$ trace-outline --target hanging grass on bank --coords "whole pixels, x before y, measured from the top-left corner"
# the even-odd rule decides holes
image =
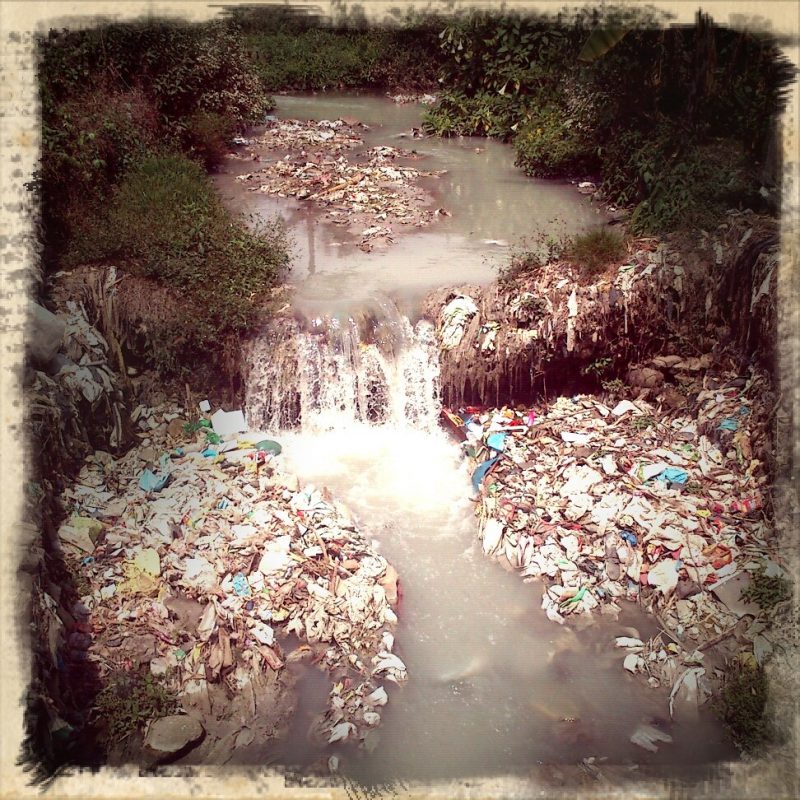
[[[227,338],[242,332],[253,322],[268,289],[275,285],[289,261],[284,233],[277,225],[260,229],[256,235],[248,231],[222,205],[202,167],[182,155],[150,156],[134,166],[123,178],[107,209],[87,222],[77,242],[65,258],[67,266],[90,262],[123,263],[127,272],[156,280],[176,291],[179,300],[172,319],[161,320],[159,341],[150,342],[152,356],[160,368],[176,373]]]

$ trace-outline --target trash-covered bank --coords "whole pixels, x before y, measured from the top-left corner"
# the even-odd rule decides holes
[[[425,302],[425,316],[439,323],[443,401],[450,406],[473,401],[496,404],[580,389],[596,378],[621,378],[640,389],[666,386],[664,373],[656,368],[636,369],[652,356],[700,356],[718,345],[735,345],[742,357],[755,356],[772,368],[776,335],[777,237],[773,220],[746,212],[731,212],[726,222],[711,232],[699,231],[696,241],[643,239],[632,240],[625,258],[594,276],[569,260],[538,261],[486,286],[452,286],[432,292]]]
[[[773,489],[780,468],[775,431],[780,396],[771,373],[770,333],[775,331],[776,244],[755,218],[739,214],[706,239],[717,264],[728,261],[715,286],[683,254],[660,243],[640,243],[625,263],[587,284],[560,263],[485,288],[434,293],[429,301],[430,314],[436,319],[444,395],[454,400],[442,417],[470,459],[483,551],[527,580],[543,580],[542,608],[553,622],[617,615],[625,603],[635,603],[655,616],[661,631],[656,637],[619,636],[614,643],[621,649],[620,667],[668,693],[668,713],[707,702],[718,695],[732,669],[759,668],[784,649],[791,618],[790,546],[776,537]],[[509,405],[470,405],[457,399],[484,395],[490,403],[497,392]],[[534,401],[529,392],[536,374],[551,398]],[[732,306],[746,307],[749,323],[728,316]],[[568,388],[603,383],[595,395]],[[616,337],[606,337],[607,325],[620,322]],[[732,278],[737,272],[747,280],[739,287]]]
[[[60,444],[79,466],[75,480],[64,480],[60,494],[49,484],[55,509],[44,509],[45,530],[50,530],[49,568],[42,572],[32,556],[30,568],[41,581],[35,603],[43,681],[34,688],[63,747],[93,728],[110,747],[110,759],[139,758],[136,740],[142,734],[145,761],[186,758],[192,763],[258,762],[287,732],[296,699],[293,688],[303,669],[314,667],[327,671],[331,681],[328,708],[315,724],[313,736],[321,744],[367,742],[389,697],[384,686],[406,680],[405,664],[392,650],[398,594],[397,573],[363,538],[347,511],[325,491],[304,485],[281,469],[281,444],[247,428],[242,412],[213,409],[205,402],[190,412],[174,401],[125,409],[117,376],[108,366],[109,346],[78,305],[70,302],[61,316],[65,355],[49,360],[51,376],[37,370],[30,397],[39,399],[32,421],[39,442],[56,429],[74,435]],[[102,424],[104,404],[112,426],[107,437],[91,435],[73,426]],[[134,713],[113,699],[126,696],[143,707]],[[59,424],[50,412],[60,402],[66,424]],[[133,438],[133,447],[123,447],[121,428]],[[64,577],[55,579],[55,563]]]

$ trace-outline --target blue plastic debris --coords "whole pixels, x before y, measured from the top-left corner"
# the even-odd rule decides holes
[[[744,405],[742,405],[739,410],[739,414],[742,416],[746,416],[750,414],[751,412],[750,408]]]
[[[234,592],[239,596],[249,597],[251,593],[251,590],[248,582],[243,573],[237,573],[232,580]]]
[[[673,467],[668,467],[656,475],[654,479],[670,484],[675,484],[684,485],[688,480],[688,473],[684,470]]]
[[[626,530],[620,530],[619,534],[621,538],[632,546],[636,546],[638,542],[636,535],[632,531]]]
[[[487,437],[486,442],[488,448],[497,452],[503,452],[505,440],[507,435],[506,433],[493,433]]]
[[[727,418],[722,421],[718,427],[719,430],[736,431],[738,428],[738,421],[733,418]]]
[[[472,477],[472,484],[474,492],[478,493],[483,478],[491,467],[501,456],[498,455],[481,463],[474,471]]]
[[[216,450],[212,448],[206,448],[202,453],[203,458],[204,457],[215,457],[217,454],[217,450]]]
[[[150,469],[145,469],[139,479],[139,487],[146,492],[158,492],[166,486],[171,477],[171,472],[157,476]]]

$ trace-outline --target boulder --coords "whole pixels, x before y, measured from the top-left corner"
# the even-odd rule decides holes
[[[156,756],[168,756],[178,754],[201,740],[205,732],[200,722],[193,718],[185,715],[174,715],[158,719],[151,723],[145,738],[145,744]]]

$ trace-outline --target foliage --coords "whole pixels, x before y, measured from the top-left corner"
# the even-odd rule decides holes
[[[563,108],[553,104],[548,104],[529,114],[527,120],[515,138],[516,162],[529,176],[537,177],[579,176],[592,171],[596,167],[595,150],[591,134],[579,119],[565,115]]]
[[[164,321],[165,330],[172,326],[175,334],[154,347],[153,357],[166,371],[172,371],[216,345],[227,336],[241,331],[252,321],[257,302],[276,281],[288,260],[284,238],[278,228],[250,233],[225,210],[200,166],[183,156],[173,155],[146,158],[125,174],[107,209],[87,222],[65,260],[68,265],[91,261],[123,260],[127,269],[173,287],[181,293],[182,314],[176,319]]]
[[[598,377],[608,372],[613,364],[613,359],[609,357],[602,357],[591,362],[581,369],[583,375],[593,375]]]
[[[162,680],[152,675],[149,671],[135,670],[121,671],[111,675],[109,682],[96,697],[93,718],[108,731],[108,741],[120,742],[143,728],[147,722],[173,713],[178,707],[177,698],[167,690]]]
[[[511,95],[500,95],[481,91],[471,98],[462,92],[450,90],[443,92],[436,106],[427,110],[423,116],[423,128],[426,132],[441,136],[464,135],[480,135],[507,139],[513,124],[519,113],[518,106],[519,101]]]
[[[598,227],[575,237],[567,253],[567,257],[586,274],[595,274],[601,271],[610,264],[624,257],[626,250],[625,240],[621,235],[604,227]]]
[[[768,576],[763,569],[752,573],[750,585],[740,593],[743,601],[755,603],[768,612],[773,612],[778,605],[790,599],[792,595],[791,584],[782,575]]]
[[[746,662],[738,661],[729,666],[719,698],[714,704],[717,711],[729,729],[737,745],[747,753],[756,754],[762,751],[774,738],[774,733],[765,712],[768,696],[768,681],[763,667]]]
[[[53,31],[39,40],[39,83],[42,113],[42,163],[34,185],[41,199],[46,263],[54,263],[75,233],[77,223],[103,209],[114,186],[130,167],[150,152],[183,150],[211,166],[219,158],[224,141],[236,127],[261,117],[271,104],[246,59],[239,30],[229,24],[188,25],[171,23],[144,23],[129,25],[107,25],[81,31]]]
[[[305,90],[349,87],[430,91],[436,88],[436,74],[442,59],[437,46],[437,25],[435,16],[420,17],[409,14],[389,26],[368,27],[364,18],[353,14],[326,21],[296,9],[293,14],[288,7],[244,9],[233,16],[244,31],[248,54],[255,65],[266,91]]]
[[[515,139],[517,162],[528,174],[542,177],[598,175],[609,198],[616,204],[634,206],[633,225],[640,232],[660,232],[685,226],[713,224],[728,206],[761,205],[761,182],[767,178],[763,166],[774,132],[774,118],[785,102],[787,88],[793,79],[793,70],[769,37],[721,28],[699,13],[695,26],[657,28],[642,9],[623,10],[609,7],[548,17],[484,11],[458,15],[441,30],[440,43],[445,60],[439,77],[446,89],[425,120],[427,131],[441,135],[472,133]],[[626,32],[620,40],[616,35],[603,44],[604,54],[584,64],[577,58],[596,30]]]

